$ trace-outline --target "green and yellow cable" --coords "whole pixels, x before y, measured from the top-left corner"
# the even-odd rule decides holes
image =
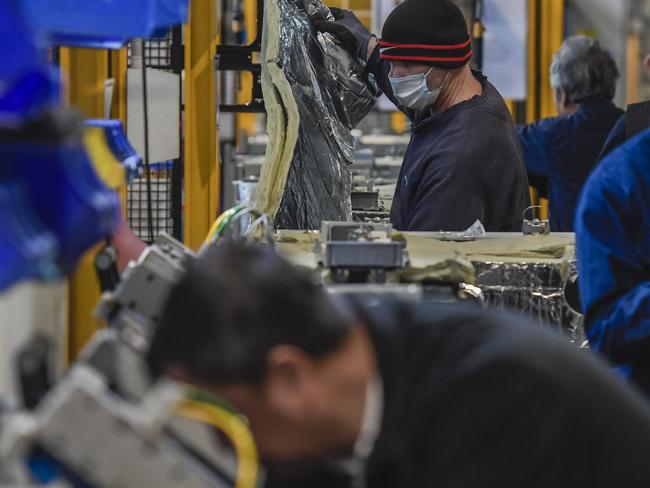
[[[237,205],[221,214],[215,221],[211,227],[208,233],[204,242],[204,246],[210,245],[214,240],[214,239],[219,237],[223,229],[224,223],[231,220],[236,214],[245,209],[245,206],[241,205]]]

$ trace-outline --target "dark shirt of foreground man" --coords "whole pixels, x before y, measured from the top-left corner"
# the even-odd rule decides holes
[[[268,471],[267,487],[336,487],[401,488],[433,486],[443,488],[497,487],[502,488],[570,487],[575,488],[647,487],[650,476],[650,414],[640,396],[617,379],[587,351],[576,350],[564,340],[530,325],[523,317],[501,315],[470,306],[424,305],[387,301],[333,298],[269,249],[231,244],[213,248],[188,266],[188,271],[172,291],[147,359],[154,376],[165,374],[206,387],[227,400],[246,416]]]

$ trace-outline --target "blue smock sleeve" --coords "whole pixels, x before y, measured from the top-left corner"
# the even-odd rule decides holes
[[[551,142],[553,127],[553,119],[546,119],[528,125],[518,126],[517,129],[519,140],[523,151],[523,155],[527,170],[530,175],[539,176],[548,176],[549,168],[548,155],[547,151],[550,146]]]
[[[587,182],[578,206],[576,221],[577,249],[580,290],[583,307],[585,312],[587,334],[593,347],[618,364],[634,364],[642,360],[647,362],[650,349],[650,206],[650,170],[647,166],[645,154],[650,150],[650,137],[646,135],[645,140],[637,138],[615,151],[603,161]]]

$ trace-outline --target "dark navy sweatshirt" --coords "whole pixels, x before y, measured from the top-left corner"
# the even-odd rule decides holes
[[[464,231],[479,219],[488,232],[521,231],[523,213],[530,201],[527,176],[513,120],[501,96],[482,74],[474,73],[484,88],[482,94],[456,105],[441,113],[433,114],[428,110],[417,112],[400,107],[394,96],[388,78],[389,62],[378,60],[374,54],[369,65],[382,90],[411,120],[411,140],[407,149],[397,184],[390,220],[399,231]]]

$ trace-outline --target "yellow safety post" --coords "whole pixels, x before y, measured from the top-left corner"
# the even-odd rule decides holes
[[[639,32],[633,31],[628,34],[627,40],[626,61],[626,104],[637,103],[641,101],[640,87],[641,59],[642,54],[641,49],[641,37]]]
[[[537,48],[538,44],[538,19],[539,15],[538,8],[540,0],[528,0],[528,28],[527,51],[527,88],[526,111],[526,119],[527,123],[531,123],[539,118],[539,112],[537,103],[538,97],[538,89],[539,77]]]
[[[540,118],[556,116],[557,112],[554,100],[554,94],[550,84],[550,67],[553,55],[560,47],[564,38],[564,22],[565,0],[542,0],[541,7],[540,29],[541,39],[539,66],[541,80],[540,95]]]
[[[64,100],[70,105],[78,109],[88,118],[102,118],[104,114],[104,88],[108,73],[108,51],[74,48],[62,48],[60,52],[60,66],[65,79]],[[92,312],[100,297],[100,289],[93,263],[93,259],[98,249],[94,248],[82,257],[76,271],[69,280],[69,310],[68,351],[69,359],[73,360],[88,341],[103,324],[94,318]]]
[[[104,90],[105,82],[108,77],[108,51],[103,50],[76,48],[60,48],[60,65],[65,77],[65,101],[80,111],[87,118],[102,118],[104,114]]]
[[[540,118],[556,116],[557,112],[555,103],[553,90],[550,84],[550,67],[554,53],[560,48],[564,38],[564,22],[565,0],[542,0],[540,25],[541,33],[540,60],[539,58],[541,82],[540,91]],[[539,216],[543,219],[549,218],[549,204],[548,200],[541,197],[539,203],[542,208]]]
[[[214,61],[217,43],[216,30],[216,0],[191,0],[189,22],[185,28],[185,87],[184,156],[184,241],[191,248],[196,250],[200,247],[217,215],[220,191],[220,174],[217,157],[217,137],[216,114],[215,77]]]
[[[109,76],[115,80],[113,99],[110,116],[111,118],[121,120],[126,130],[127,116],[127,81],[128,59],[127,48],[110,52],[110,71]],[[123,217],[126,218],[127,201],[127,190],[126,186],[122,186],[119,190],[120,198],[122,207]]]
[[[538,69],[537,41],[538,23],[538,4],[539,0],[528,0],[528,27],[527,50],[527,87],[526,110],[526,123],[531,123],[538,119],[539,113],[537,102],[538,92],[538,78],[539,74]],[[531,186],[530,191],[531,205],[538,205],[539,201],[538,196],[538,190]]]
[[[564,38],[564,22],[565,0],[528,0],[528,84],[526,108],[526,121],[531,123],[538,119],[557,115],[553,91],[550,85],[550,66],[553,54],[559,49]],[[531,189],[532,202],[542,206],[541,217],[548,218],[548,201],[543,198],[538,198],[536,190]]]

